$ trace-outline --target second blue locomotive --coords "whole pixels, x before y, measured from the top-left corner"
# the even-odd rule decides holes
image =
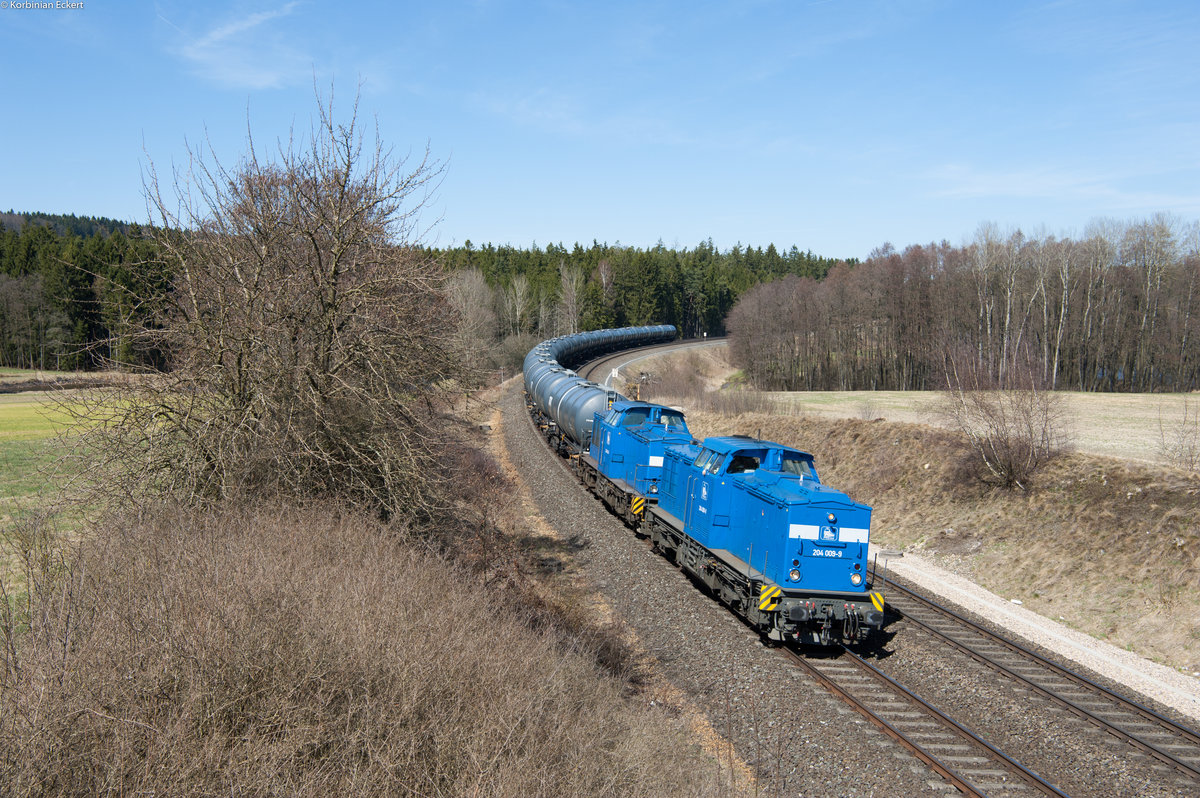
[[[544,342],[526,358],[526,386],[532,410],[546,436],[559,451],[576,460],[582,481],[625,521],[649,537],[652,543],[764,634],[775,640],[824,645],[861,641],[883,625],[883,596],[872,590],[866,570],[871,508],[820,482],[811,454],[781,444],[740,436],[709,437],[702,443],[694,441],[681,411],[653,403],[630,400],[573,374],[567,367],[600,351],[657,342],[674,335],[674,327],[656,327],[592,332]]]

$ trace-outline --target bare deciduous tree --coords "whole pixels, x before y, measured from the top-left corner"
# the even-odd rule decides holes
[[[318,102],[318,117],[307,137],[280,144],[274,158],[262,159],[251,136],[245,157],[231,170],[201,151],[189,150],[189,170],[174,175],[172,203],[152,167],[146,192],[156,223],[152,233],[173,279],[168,290],[138,300],[154,310],[151,321],[134,331],[140,346],[163,352],[166,369],[92,397],[80,406],[87,432],[82,450],[96,462],[89,472],[103,489],[135,499],[154,491],[193,500],[221,498],[239,492],[329,495],[370,505],[385,514],[416,513],[435,505],[434,478],[441,431],[437,404],[459,369],[452,342],[453,312],[442,294],[442,271],[418,249],[420,213],[443,168],[426,153],[416,162],[394,157],[376,135],[365,149],[355,104],[348,122],[335,120],[331,100]]]
[[[518,335],[525,331],[528,325],[530,309],[533,301],[531,296],[529,282],[525,274],[516,274],[512,279],[510,286],[503,291],[503,304],[506,324],[510,335]]]
[[[1037,371],[1027,358],[1024,367],[1011,367],[1004,384],[992,381],[975,358],[965,353],[947,352],[945,365],[948,387],[938,410],[965,438],[980,480],[1001,487],[1027,489],[1031,478],[1038,469],[1064,449],[1067,444],[1062,394],[1047,390],[1038,384]]]
[[[579,321],[582,310],[581,303],[584,284],[584,274],[580,268],[572,266],[567,266],[561,259],[559,264],[560,284],[560,295],[558,307],[559,334],[573,334],[579,331]]]
[[[453,273],[447,280],[447,295],[458,316],[456,331],[457,346],[462,355],[467,372],[475,376],[484,366],[487,353],[493,348],[497,334],[497,318],[494,310],[495,298],[482,273],[476,268]]]

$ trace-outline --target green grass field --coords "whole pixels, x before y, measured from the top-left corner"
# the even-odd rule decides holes
[[[0,395],[0,524],[8,521],[16,511],[46,508],[53,500],[51,478],[62,450],[57,434],[69,421],[67,415],[42,391]]]
[[[7,368],[0,368],[0,382],[22,382],[32,380],[60,380],[80,376],[76,373],[60,371]]]

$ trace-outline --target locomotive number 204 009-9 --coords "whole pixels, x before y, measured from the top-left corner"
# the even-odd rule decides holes
[[[811,551],[812,556],[825,557],[843,557],[843,551],[836,549],[825,549],[815,548]]]

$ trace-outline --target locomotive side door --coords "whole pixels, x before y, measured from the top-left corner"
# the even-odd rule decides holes
[[[705,450],[693,464],[699,467],[688,479],[687,516],[684,523],[686,532],[703,545],[709,546],[714,522],[718,513],[720,501],[720,480],[717,474],[725,455]],[[723,522],[728,525],[728,514],[726,509]]]

